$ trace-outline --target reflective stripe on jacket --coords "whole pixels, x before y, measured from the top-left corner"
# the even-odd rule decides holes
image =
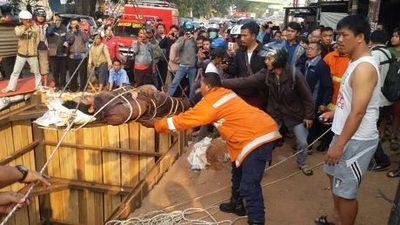
[[[273,141],[277,139],[281,138],[276,122],[266,113],[248,104],[229,89],[221,88],[216,88],[210,92],[198,103],[191,109],[174,117],[165,118],[155,122],[155,128],[158,132],[162,132],[178,130],[183,130],[211,123],[217,128],[222,137],[227,143],[229,153],[232,161],[235,161],[236,166],[240,166],[246,156],[259,146]]]

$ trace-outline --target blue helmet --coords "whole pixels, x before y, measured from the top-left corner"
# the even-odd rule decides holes
[[[221,38],[216,38],[218,39],[214,39],[211,44],[211,48],[213,49],[218,48],[226,49],[227,44],[226,40],[225,40]]]
[[[191,21],[187,21],[183,23],[183,28],[185,32],[192,32],[194,30],[194,26],[192,22]]]

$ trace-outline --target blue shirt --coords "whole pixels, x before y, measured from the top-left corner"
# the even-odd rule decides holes
[[[109,73],[109,83],[113,83],[115,85],[120,85],[125,84],[129,85],[130,83],[128,78],[127,73],[124,69],[121,68],[118,72],[115,72],[114,68],[112,68]]]
[[[291,45],[288,43],[287,42],[288,55],[288,59],[289,65],[291,61],[292,62],[296,49],[298,45],[299,44],[295,44]]]

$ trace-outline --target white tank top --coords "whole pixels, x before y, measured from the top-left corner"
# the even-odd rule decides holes
[[[373,65],[376,69],[378,76],[377,83],[375,87],[371,98],[368,104],[366,112],[357,131],[355,133],[351,139],[360,140],[373,140],[379,138],[379,135],[377,127],[377,121],[379,116],[380,94],[380,76],[378,66],[372,56],[364,56],[349,64],[344,74],[339,91],[332,127],[332,131],[339,136],[342,132],[342,131],[347,118],[351,110],[352,96],[352,90],[349,84],[350,78],[355,68],[361,63],[369,63]]]

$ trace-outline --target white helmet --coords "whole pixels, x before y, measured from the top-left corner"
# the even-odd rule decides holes
[[[244,25],[236,25],[232,27],[230,34],[231,35],[233,36],[240,35],[241,31],[241,27]]]
[[[22,10],[19,14],[19,19],[32,19],[32,15],[29,11],[25,10]]]

